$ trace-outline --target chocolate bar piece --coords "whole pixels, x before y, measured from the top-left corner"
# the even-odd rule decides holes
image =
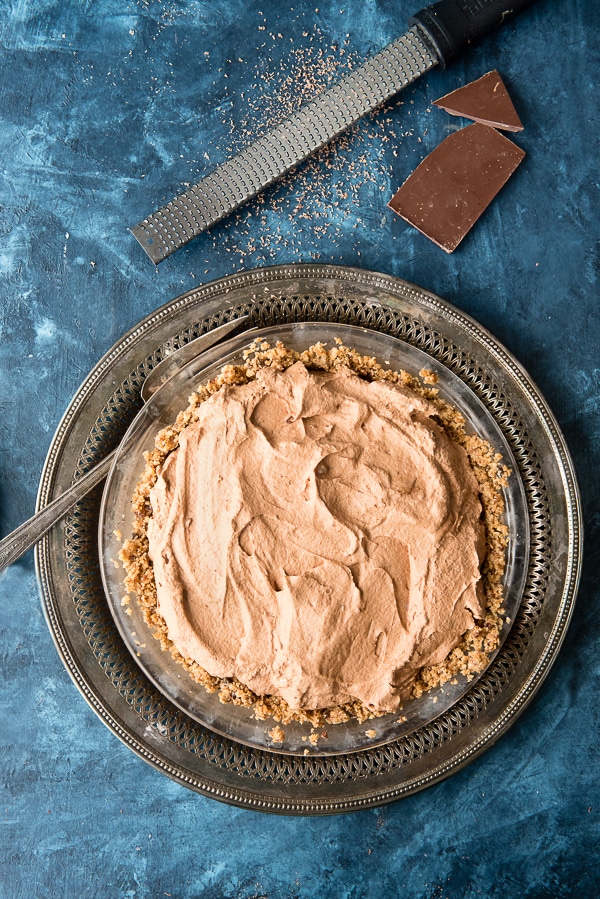
[[[449,136],[427,156],[399,189],[388,205],[404,219],[449,253],[453,252],[526,155],[524,151],[493,128],[476,123]]]
[[[454,91],[435,101],[434,104],[453,115],[465,117],[498,129],[516,132],[523,130],[523,126],[505,86],[498,72],[493,70],[480,78]]]

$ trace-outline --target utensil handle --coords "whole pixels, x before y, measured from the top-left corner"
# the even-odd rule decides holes
[[[35,514],[0,542],[0,572],[19,558],[32,546],[65,515],[67,511],[79,501],[107,476],[116,452],[116,449],[79,479],[61,495]]]
[[[410,24],[416,24],[424,31],[436,50],[440,60],[440,68],[443,69],[471,45],[484,37],[496,28],[532,5],[537,0],[442,0],[417,12],[410,20]]]

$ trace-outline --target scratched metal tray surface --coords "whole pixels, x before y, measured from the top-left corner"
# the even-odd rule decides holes
[[[141,407],[140,388],[148,371],[175,348],[241,314],[249,315],[248,326],[268,327],[310,321],[357,326],[393,337],[426,354],[434,367],[447,369],[480,404],[510,450],[519,482],[529,538],[517,609],[501,648],[483,675],[452,701],[410,728],[352,752],[280,753],[261,745],[249,745],[218,732],[174,703],[138,663],[115,621],[103,588],[98,540],[102,487],[89,496],[36,547],[36,566],[45,615],[60,656],[83,696],[107,726],[130,748],[151,765],[191,789],[232,804],[280,814],[332,814],[380,805],[427,787],[462,768],[499,738],[520,714],[541,685],[562,644],[574,604],[580,574],[582,545],[580,500],[570,455],[549,407],[521,366],[485,329],[450,304],[420,288],[389,276],[356,269],[318,265],[289,265],[240,273],[203,286],[163,306],[124,336],[96,366],[76,393],[52,441],[40,483],[37,507],[42,507],[118,444]]]

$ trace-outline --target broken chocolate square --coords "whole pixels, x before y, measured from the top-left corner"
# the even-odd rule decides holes
[[[424,159],[396,193],[388,205],[404,219],[449,253],[453,252],[464,237],[524,158],[525,152],[493,128],[477,123],[450,135]]]
[[[523,130],[523,126],[505,86],[498,72],[493,70],[480,78],[454,91],[435,101],[434,104],[453,115],[469,118],[479,123],[503,130],[514,132]]]

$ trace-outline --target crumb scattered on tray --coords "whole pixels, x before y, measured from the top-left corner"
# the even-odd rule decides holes
[[[268,731],[268,734],[274,743],[283,743],[285,736],[285,731],[278,725],[272,729]]]

